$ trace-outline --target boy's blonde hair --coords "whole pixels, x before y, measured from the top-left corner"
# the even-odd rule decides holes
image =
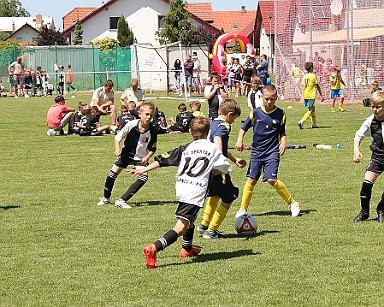
[[[335,72],[339,73],[340,72],[340,68],[337,66],[335,66],[334,69]]]
[[[371,105],[374,104],[384,104],[384,92],[380,91],[374,91],[376,92],[372,93],[371,97],[370,101],[371,99]]]
[[[219,109],[218,111],[219,115],[226,115],[230,112],[232,112],[234,116],[235,116],[239,117],[241,114],[241,110],[239,105],[235,100],[231,99],[225,99],[220,105]]]
[[[262,93],[266,92],[274,94],[276,97],[277,95],[277,90],[275,86],[276,85],[270,84],[266,85],[262,90]]]
[[[250,81],[251,79],[251,83],[254,83],[252,82],[258,81],[260,84],[261,80],[260,77],[255,74],[252,75]]]
[[[191,121],[190,126],[190,132],[193,138],[196,139],[206,139],[209,133],[210,127],[210,121],[205,117],[201,116],[197,116]]]
[[[190,103],[190,108],[192,109],[194,108],[198,111],[200,111],[201,107],[201,103],[197,101],[194,101]]]
[[[128,112],[128,107],[125,105],[120,105],[119,111],[122,113],[127,112]]]
[[[156,108],[156,107],[154,103],[152,102],[143,102],[140,107],[140,111],[141,111],[145,108],[149,108],[153,110],[154,112]]]
[[[372,82],[371,85],[373,85],[378,86],[379,84],[380,83],[376,80]]]

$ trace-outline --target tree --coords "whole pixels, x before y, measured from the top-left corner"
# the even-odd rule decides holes
[[[205,27],[199,26],[196,30],[193,36],[191,41],[193,44],[202,45],[202,44],[207,46],[209,51],[210,50],[211,50],[215,42],[219,36],[224,33],[218,32],[214,32],[210,30]]]
[[[67,45],[67,40],[66,38],[61,32],[50,29],[45,25],[44,25],[41,30],[39,34],[38,44],[39,46],[56,45],[54,44],[61,45]]]
[[[133,44],[136,40],[136,39],[125,18],[122,14],[118,21],[117,28],[118,28],[117,37],[120,47],[127,47],[133,45]]]
[[[87,45],[92,45],[96,46],[102,51],[113,49],[118,42],[114,39],[109,37],[107,37],[100,39],[96,39],[92,41],[87,43]]]
[[[75,33],[75,36],[73,40],[73,44],[76,45],[82,45],[82,41],[83,39],[82,35],[83,33],[83,29],[81,24],[80,19],[77,19],[76,21],[74,33]]]
[[[18,0],[1,0],[0,3],[0,17],[29,17],[30,13],[24,8],[22,6],[21,2]]]
[[[172,43],[180,41],[185,45],[189,45],[191,41],[196,30],[188,20],[189,13],[184,10],[184,4],[183,0],[172,0],[170,3],[169,13],[164,17],[165,21],[163,28],[155,33],[158,35],[160,43],[163,44]]]

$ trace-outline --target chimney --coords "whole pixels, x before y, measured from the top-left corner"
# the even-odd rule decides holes
[[[14,21],[12,21],[12,32],[13,34],[16,30]]]
[[[241,6],[241,13],[246,13],[246,6]]]
[[[41,30],[42,28],[42,15],[40,14],[38,15],[36,15],[36,23],[35,21],[36,27],[35,25],[36,29]]]

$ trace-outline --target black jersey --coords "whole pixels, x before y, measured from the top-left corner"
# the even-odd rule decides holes
[[[60,85],[64,84],[64,80],[65,76],[63,71],[62,73],[61,70],[58,76],[59,82]]]
[[[128,112],[129,113],[124,113],[118,116],[117,120],[119,124],[119,130],[121,130],[128,122],[136,119],[136,117],[130,113]]]
[[[380,121],[375,118],[374,115],[372,115],[366,119],[358,131],[356,132],[354,140],[361,141],[365,137],[371,135],[373,139],[370,145],[370,148],[372,152],[371,158],[380,162],[380,163],[384,163],[384,145],[383,134],[384,130],[383,125],[384,125],[384,121]]]
[[[122,150],[122,156],[135,160],[140,160],[148,155],[149,151],[155,152],[157,144],[157,136],[156,129],[151,124],[145,132],[140,132],[139,128],[139,124],[140,120],[132,120],[125,125],[122,130],[119,131],[115,137],[115,140],[121,142],[125,137],[124,143],[124,147]]]
[[[96,116],[89,114],[85,114],[81,116],[80,121],[80,135],[89,135],[96,127],[97,122],[98,124],[98,120]]]
[[[175,124],[173,126],[174,128],[178,128],[176,129],[183,132],[187,132],[189,130],[190,124],[193,118],[194,117],[192,112],[188,111],[184,112],[182,112],[177,115],[176,118]],[[173,128],[172,130],[174,130]]]

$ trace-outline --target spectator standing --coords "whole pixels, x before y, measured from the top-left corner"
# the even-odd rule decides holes
[[[268,64],[267,57],[264,53],[262,56],[261,54],[261,59],[260,63],[256,66],[257,74],[260,77],[261,83],[264,87],[267,83],[267,78],[269,77],[268,68]]]
[[[192,60],[190,55],[187,55],[186,60],[184,64],[185,80],[187,88],[187,96],[190,97],[191,93],[192,84],[193,70],[194,64]]]
[[[17,98],[19,97],[18,91],[20,90],[21,94],[23,92],[22,87],[22,80],[25,68],[23,62],[22,64],[22,59],[20,55],[19,57],[17,57],[16,61],[12,62],[8,67],[8,71],[10,76],[10,82],[12,86],[13,84],[14,90],[14,97]]]
[[[182,92],[180,88],[180,78],[182,67],[181,68],[181,63],[180,59],[176,59],[174,63],[173,70],[174,68],[174,76],[175,80],[176,94],[182,96]]]

